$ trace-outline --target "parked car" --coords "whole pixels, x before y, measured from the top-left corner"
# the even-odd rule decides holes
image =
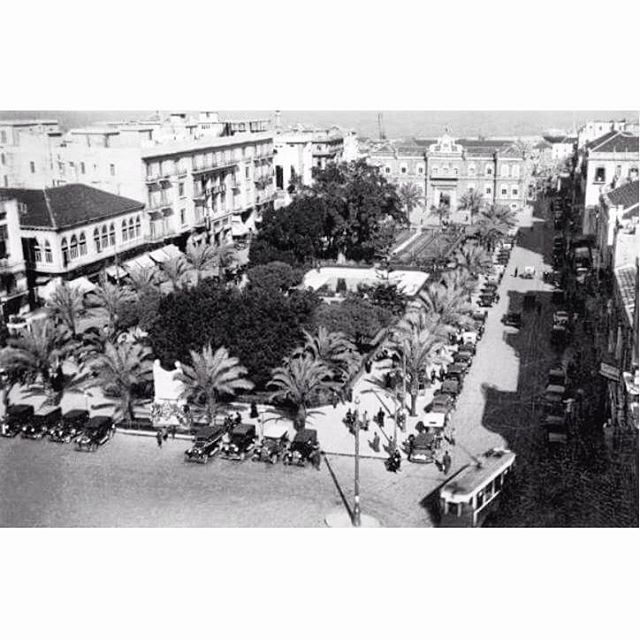
[[[491,307],[497,300],[497,295],[494,293],[484,293],[486,294],[481,294],[478,303],[479,306],[484,307]]]
[[[228,435],[229,441],[222,444],[220,455],[226,459],[244,461],[248,453],[251,453],[255,445],[256,435],[255,425],[248,423],[241,423],[233,427]]]
[[[89,420],[89,412],[85,410],[72,410],[63,415],[60,423],[50,431],[49,437],[52,442],[61,442],[68,443],[82,434],[85,427]]]
[[[214,426],[204,425],[196,432],[194,444],[184,452],[185,461],[205,464],[220,451],[222,440],[225,430],[222,426]]]
[[[306,466],[308,461],[312,463],[318,469],[320,465],[320,447],[317,438],[317,434],[316,430],[310,429],[302,429],[296,433],[290,446],[285,453],[283,457],[283,464],[288,465]]]
[[[566,417],[554,415],[546,415],[542,422],[542,426],[546,432],[546,437],[548,444],[552,445],[557,444],[566,444],[568,439],[569,430]]]
[[[563,309],[559,309],[554,312],[553,317],[553,323],[554,327],[562,327],[569,328],[570,322],[570,316],[568,312]]]
[[[534,278],[536,273],[535,268],[536,267],[530,266],[525,266],[523,270],[520,273],[520,278],[527,279],[532,279]]]
[[[564,386],[554,385],[548,385],[545,390],[543,398],[543,405],[546,406],[556,405],[561,403],[564,401],[566,394],[566,389]]]
[[[41,439],[48,435],[55,429],[60,426],[62,417],[60,408],[56,406],[46,406],[40,408],[35,412],[30,421],[22,433],[22,438],[35,439]]]
[[[566,297],[564,289],[557,287],[552,291],[551,301],[553,304],[560,305],[565,304],[566,300]]]
[[[559,348],[563,348],[568,342],[568,333],[566,327],[559,326],[552,329],[550,337],[550,341],[551,345]]]
[[[459,394],[461,386],[459,381],[450,378],[444,380],[440,389],[441,393],[450,395],[455,398]]]
[[[550,369],[548,373],[548,379],[547,381],[548,385],[555,385],[565,387],[567,382],[566,375],[564,370],[561,366],[557,366]]]
[[[458,347],[458,353],[467,353],[472,356],[475,355],[476,351],[476,346],[473,342],[469,342],[463,344]]]
[[[274,464],[280,460],[286,451],[289,445],[289,437],[287,428],[281,425],[272,424],[265,426],[262,440],[254,450],[252,457],[252,461],[262,461]]]
[[[95,451],[109,440],[113,423],[111,417],[107,416],[94,416],[89,419],[81,435],[77,438],[75,448],[79,451]]]
[[[29,425],[34,413],[34,406],[25,404],[16,404],[8,407],[0,429],[1,435],[5,437],[15,437],[20,433]]]
[[[446,371],[445,376],[445,382],[448,380],[454,380],[458,382],[458,383],[462,383],[467,367],[459,363],[449,364]]]
[[[434,456],[436,448],[436,439],[434,433],[430,430],[410,436],[403,444],[408,460],[415,463],[430,463],[434,462]]]
[[[522,325],[522,317],[520,313],[512,312],[505,314],[502,318],[502,323],[506,326],[514,327],[515,328],[520,329]]]
[[[463,351],[459,350],[453,357],[454,363],[463,366],[467,370],[471,366],[472,362],[472,354],[468,351]]]
[[[435,413],[441,413],[448,415],[455,405],[454,397],[452,395],[440,392],[436,392],[430,405],[430,412]]]

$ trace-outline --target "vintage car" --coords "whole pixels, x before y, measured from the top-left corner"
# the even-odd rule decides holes
[[[274,464],[280,460],[289,446],[289,437],[287,427],[275,424],[270,424],[265,426],[262,439],[258,446],[256,446],[252,455],[252,461],[262,461]]]
[[[533,279],[535,276],[536,272],[535,267],[531,266],[525,266],[523,270],[520,272],[519,277],[525,279]]]
[[[471,316],[473,321],[476,322],[480,322],[484,325],[485,324],[487,319],[488,313],[486,310],[474,310]]]
[[[77,437],[82,434],[83,430],[89,419],[89,413],[85,410],[72,410],[63,415],[60,423],[50,431],[49,438],[52,442],[63,442],[68,443]]]
[[[553,323],[554,327],[562,327],[569,328],[570,324],[570,317],[569,313],[565,310],[560,309],[555,311],[553,315]]]
[[[487,281],[483,284],[481,289],[481,293],[487,291],[485,292],[497,291],[499,285],[496,283]]]
[[[478,301],[478,305],[481,307],[491,307],[497,300],[497,296],[495,292],[490,292],[492,293],[487,293],[481,294]]]
[[[316,430],[310,429],[302,429],[296,433],[290,446],[285,453],[282,460],[284,465],[291,465],[306,466],[307,461],[311,462],[316,468],[319,468],[321,459],[320,454],[320,447],[317,438],[317,434]]]
[[[476,351],[476,346],[473,342],[468,342],[463,344],[458,347],[458,354],[468,354],[471,356],[475,355]]]
[[[46,406],[40,408],[36,411],[31,419],[29,425],[22,431],[22,437],[30,439],[41,439],[49,434],[61,424],[61,411],[59,407],[51,406]]]
[[[494,262],[493,269],[493,271],[500,275],[501,278],[506,269],[506,265],[505,264],[497,263]]]
[[[184,452],[185,461],[205,464],[219,452],[225,431],[224,427],[218,426],[209,426],[207,425],[202,427],[196,432],[194,444]]]
[[[462,334],[462,340],[463,344],[471,344],[475,346],[479,340],[479,336],[477,331],[464,331]]]
[[[454,364],[459,364],[467,369],[471,366],[473,358],[473,354],[466,350],[462,350],[459,348],[458,352],[453,355]]]
[[[415,463],[430,463],[434,462],[434,454],[438,448],[437,439],[432,429],[428,429],[415,435],[412,434],[403,444],[404,449],[408,460]]]
[[[440,391],[453,397],[455,397],[459,394],[461,386],[459,381],[450,378],[443,381]]]
[[[554,405],[561,404],[565,398],[566,394],[566,389],[564,386],[556,385],[548,385],[545,390],[543,397],[543,404],[545,407]]]
[[[453,363],[448,365],[445,375],[445,382],[448,380],[454,380],[460,383],[463,381],[465,373],[468,368],[460,363]]]
[[[546,436],[548,444],[566,444],[568,439],[568,431],[569,431],[566,417],[555,415],[547,415],[542,421],[542,426],[546,432]]]
[[[430,406],[430,413],[439,413],[447,415],[451,411],[452,411],[455,405],[455,401],[453,396],[449,394],[438,392],[434,396]]]
[[[256,435],[256,429],[254,424],[248,423],[241,423],[234,426],[232,430],[228,433],[228,441],[223,441],[220,452],[220,455],[226,459],[242,461],[246,458],[247,454],[251,453],[255,445]]]
[[[562,348],[567,344],[568,340],[568,333],[566,327],[553,327],[550,337],[550,343],[554,346]]]
[[[82,433],[77,439],[75,445],[76,450],[81,451],[96,451],[98,447],[104,444],[109,440],[113,423],[111,417],[107,416],[94,416],[89,419]]]
[[[522,325],[522,317],[520,313],[512,312],[505,314],[502,318],[502,323],[506,326],[514,327],[515,328],[520,329]]]
[[[423,428],[432,429],[432,430],[437,438],[442,438],[444,430],[448,423],[448,414],[440,412],[435,412],[427,412],[421,421],[423,424]]]
[[[556,385],[566,387],[566,375],[564,369],[560,366],[553,368],[549,370],[548,375],[548,385]]]
[[[34,413],[34,406],[25,404],[10,405],[7,409],[5,416],[0,427],[0,434],[5,437],[14,437],[23,431],[30,423]]]

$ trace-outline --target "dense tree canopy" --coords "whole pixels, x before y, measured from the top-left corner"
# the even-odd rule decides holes
[[[275,261],[250,268],[247,272],[248,282],[248,286],[253,289],[274,289],[279,291],[286,292],[301,283],[304,275],[304,269],[295,268],[284,262]]]

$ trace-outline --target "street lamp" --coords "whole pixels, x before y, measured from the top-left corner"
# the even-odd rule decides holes
[[[355,452],[354,485],[354,499],[353,522],[353,526],[360,527],[361,522],[360,503],[359,467],[359,447],[360,419],[358,409],[360,401],[359,397],[356,397],[355,402],[356,407],[355,414]]]

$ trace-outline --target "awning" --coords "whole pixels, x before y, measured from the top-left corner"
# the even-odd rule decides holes
[[[84,277],[80,277],[69,282],[69,286],[80,291],[83,294],[94,291],[96,287],[88,278]]]
[[[158,248],[148,254],[151,259],[157,263],[161,264],[166,261],[170,258],[169,254],[165,252],[163,248]]]
[[[54,278],[47,284],[37,288],[39,297],[45,301],[49,300],[55,290],[62,282],[62,278]],[[82,295],[95,290],[96,286],[85,277],[80,277],[67,283],[70,287],[79,290]]]
[[[106,268],[105,271],[107,275],[115,279],[124,277],[128,274],[122,267],[113,265]]]
[[[149,269],[153,269],[156,265],[152,259],[150,258],[148,254],[144,254],[124,263],[123,266],[129,273],[133,270],[138,270],[144,268]]]
[[[168,244],[161,248],[168,256],[172,258],[176,258],[184,255],[176,245],[172,244]]]
[[[232,236],[239,237],[244,236],[249,234],[250,232],[249,228],[240,220],[232,220]]]

